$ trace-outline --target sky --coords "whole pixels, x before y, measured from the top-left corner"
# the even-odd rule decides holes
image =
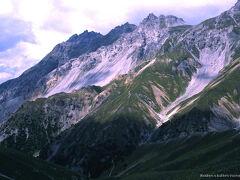
[[[40,61],[44,56],[52,50],[55,45],[67,40],[72,34],[79,34],[86,30],[99,32],[105,34],[116,26],[128,22],[138,25],[149,13],[153,13],[158,16],[162,14],[165,15],[174,15],[183,18],[187,24],[195,25],[206,19],[219,15],[222,12],[229,9],[235,4],[237,0],[148,0],[120,0],[116,1],[112,0],[43,0],[39,1],[29,0],[0,0],[0,83],[19,76],[23,72]]]

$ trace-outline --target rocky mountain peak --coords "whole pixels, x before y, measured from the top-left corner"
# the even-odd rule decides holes
[[[98,38],[104,35],[101,34],[93,31],[88,32],[90,31],[86,30],[84,32],[78,35],[76,34],[72,35],[67,41],[68,42],[72,42],[87,38],[87,39],[90,38]]]
[[[150,13],[140,24],[140,26],[150,26],[159,25],[161,29],[162,28],[165,28],[175,26],[184,25],[185,23],[183,19],[172,15],[164,16],[166,15],[161,15],[158,17],[152,13]]]
[[[153,13],[149,13],[149,14],[144,20],[150,21],[157,20],[159,18]]]
[[[132,24],[131,24],[128,22],[124,24],[116,27],[113,29],[123,29],[124,30],[129,29],[133,30],[136,29],[136,25]]]
[[[134,31],[137,27],[136,25],[132,24],[131,24],[127,22],[128,23],[122,24],[124,25],[117,26],[108,33],[107,36],[111,36],[112,35],[116,36],[116,34],[119,34],[120,35],[124,33],[128,33]]]
[[[147,17],[143,19],[143,21],[139,24],[142,25],[148,25],[157,23],[159,19],[158,18],[157,16],[152,13],[150,13]]]
[[[166,15],[165,22],[167,27],[176,26],[180,25],[184,25],[185,23],[185,22],[182,18],[178,18],[178,17],[172,15],[168,15],[167,17]]]

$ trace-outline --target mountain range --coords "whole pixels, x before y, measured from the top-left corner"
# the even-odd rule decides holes
[[[89,179],[93,178],[108,179],[200,179],[200,174],[222,173],[229,174],[239,174],[240,141],[239,137],[240,117],[240,0],[235,6],[216,17],[207,20],[197,25],[187,25],[183,19],[170,15],[169,16],[149,14],[138,26],[127,23],[116,27],[105,35],[99,33],[85,31],[79,35],[75,34],[65,42],[59,44],[36,65],[26,71],[20,77],[8,81],[0,85],[0,151],[6,159],[14,155],[15,161],[22,162],[26,159],[35,166],[35,172],[27,174],[27,166],[19,175],[3,165],[0,170],[0,177],[22,179],[31,179],[34,173],[50,174],[49,179],[62,179],[54,174],[51,169],[57,166],[56,171],[63,172],[68,178],[72,175],[71,179]],[[46,163],[46,169],[41,169],[42,164]],[[28,153],[27,157],[20,153]]]

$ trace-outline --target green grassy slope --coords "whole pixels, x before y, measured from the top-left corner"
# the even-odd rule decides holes
[[[133,153],[122,161],[114,165],[114,166],[104,173],[103,177],[98,179],[105,180],[109,179],[118,180],[162,180],[170,179],[175,180],[193,180],[201,179],[199,174],[239,174],[240,170],[239,163],[240,165],[240,132],[234,130],[221,133],[211,133],[203,135],[198,135],[187,138],[179,138],[179,139],[170,141],[153,144],[144,145],[139,148]],[[111,173],[111,177],[105,177],[110,175]]]
[[[80,174],[72,171],[60,166],[41,160],[32,157],[11,149],[7,149],[1,146],[0,147],[0,179],[4,179],[6,180],[8,178],[4,178],[4,175],[10,178],[17,180],[49,180],[47,179],[56,180],[82,180],[86,179]]]

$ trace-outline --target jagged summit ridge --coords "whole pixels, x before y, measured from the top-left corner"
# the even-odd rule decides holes
[[[143,26],[146,25],[160,25],[161,28],[173,27],[174,26],[184,25],[186,24],[184,20],[181,18],[175,17],[177,16],[170,15],[164,16],[166,15],[160,15],[158,18],[154,13],[150,13],[140,24],[140,26],[143,25]]]
[[[27,70],[19,77],[15,79],[6,82],[0,85],[0,121],[4,121],[8,119],[19,107],[25,100],[31,100],[37,97],[42,97],[44,93],[52,84],[58,80],[59,73],[58,68],[69,62],[70,60],[78,57],[83,54],[88,53],[95,51],[100,47],[110,45],[123,35],[132,31],[137,27],[135,25],[125,24],[125,25],[117,27],[117,31],[114,29],[104,36],[99,33],[86,31],[79,35],[76,34],[70,37],[68,41],[60,43],[54,47],[52,51],[48,54],[36,65]],[[71,66],[65,66],[68,70],[72,68],[71,64],[67,64]],[[50,84],[46,84],[50,82]]]
[[[92,31],[88,32],[90,31],[86,30],[84,32],[78,35],[79,34],[75,34],[70,37],[67,41],[68,42],[74,42],[80,39],[80,38],[93,36],[102,37],[103,35],[99,33]]]
[[[56,75],[56,73],[60,74],[59,79],[52,84],[47,91],[47,96],[49,96],[59,92],[71,92],[76,89],[79,89],[85,86],[92,85],[104,86],[119,75],[125,74],[138,65],[141,61],[150,59],[154,57],[159,49],[170,35],[169,31],[169,27],[177,26],[185,24],[183,20],[174,16],[163,16],[157,17],[153,14],[149,14],[149,16],[145,18],[139,26],[131,25],[128,23],[111,30],[109,34],[117,32],[121,29],[125,29],[128,33],[122,33],[121,37],[111,44],[107,44],[107,46],[103,46],[90,53],[81,55],[76,59],[69,62],[58,68],[58,71],[54,71],[50,74],[50,78]],[[48,84],[52,83],[51,78]],[[130,29],[130,33],[126,30]],[[75,67],[70,69],[69,67]]]
[[[117,31],[123,31],[125,33],[131,32],[135,30],[137,27],[136,25],[132,24],[131,24],[128,22],[125,23],[119,26],[117,26],[109,32],[112,33],[113,33]]]
[[[135,30],[137,26],[133,24],[131,24],[128,22],[125,23],[119,26],[117,26],[109,32],[106,36],[111,36],[113,34],[120,34],[127,33],[131,32]],[[105,36],[100,33],[94,31],[90,31],[86,30],[84,32],[78,35],[79,34],[75,34],[70,37],[66,42],[75,42],[79,40],[81,40],[81,38],[87,38],[92,37],[103,38],[101,37]],[[88,40],[83,40],[86,41]]]

